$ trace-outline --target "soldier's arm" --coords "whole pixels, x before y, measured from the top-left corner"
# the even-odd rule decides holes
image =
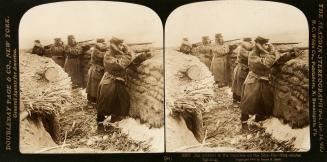
[[[287,52],[280,54],[280,58],[276,61],[276,64],[283,64],[290,60],[299,56],[303,51],[299,50],[296,48],[294,48],[293,51]]]
[[[250,53],[251,52],[245,49],[246,48],[241,47],[239,51],[239,57],[244,58],[248,58]]]
[[[272,54],[266,54],[266,56],[261,58],[261,57],[256,54],[255,51],[254,51],[249,54],[248,61],[249,65],[250,65],[255,68],[257,67],[258,68],[266,67],[267,68],[271,68],[274,63],[275,63],[276,59],[276,58],[275,54],[271,53]]]
[[[105,53],[103,60],[105,69],[109,72],[110,70],[114,71],[116,70],[120,70],[122,67],[118,64],[118,60],[114,57],[111,55],[110,51],[109,51]]]

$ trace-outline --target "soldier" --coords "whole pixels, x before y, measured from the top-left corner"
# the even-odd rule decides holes
[[[50,50],[51,56],[55,63],[56,63],[62,67],[63,68],[64,68],[65,62],[65,48],[63,44],[62,43],[61,38],[55,38],[54,41],[55,41],[53,46],[51,46]]]
[[[229,52],[229,46],[225,45],[224,44],[223,38],[222,34],[219,33],[215,35],[215,43],[212,47],[213,58],[211,64],[210,69],[213,74],[215,82],[218,86],[218,87],[222,87],[227,85],[228,83],[228,72],[227,55]]]
[[[187,54],[190,54],[191,52],[192,47],[190,43],[188,42],[188,38],[183,38],[182,44],[181,44],[180,48],[180,52]]]
[[[44,50],[42,45],[40,41],[41,40],[35,40],[34,42],[34,46],[32,50],[32,54],[36,54],[40,56],[44,56],[43,55]]]
[[[212,52],[210,44],[210,41],[208,36],[203,36],[202,39],[202,44],[198,47],[197,51],[199,52],[196,55],[199,59],[202,63],[203,62],[209,69],[210,67],[212,56]]]
[[[272,115],[274,104],[274,99],[272,89],[268,78],[271,73],[273,66],[284,63],[291,59],[300,55],[301,53],[296,48],[291,52],[280,54],[274,50],[274,47],[270,44],[268,44],[268,39],[261,37],[257,37],[255,40],[255,45],[253,51],[249,55],[248,59],[249,71],[248,75],[243,85],[243,89],[241,101],[241,112],[242,130],[248,130],[247,121],[250,114],[255,115],[255,120],[256,122],[264,120],[269,116]]]
[[[71,80],[73,84],[73,88],[80,87],[82,84],[82,80],[80,66],[80,61],[79,56],[81,55],[82,51],[81,47],[78,46],[74,36],[69,34],[67,44],[65,48],[66,61],[65,62],[64,69],[67,74],[71,77]]]
[[[111,121],[113,122],[118,120],[127,115],[129,110],[130,104],[130,97],[125,87],[126,73],[126,68],[131,62],[132,57],[130,52],[128,51],[127,46],[123,45],[123,40],[113,37],[110,41],[109,50],[105,53],[104,60],[104,64],[105,72],[99,85],[97,96],[97,114],[98,130],[101,131],[103,130],[103,125],[100,123],[105,120],[105,115],[111,115]]]
[[[91,57],[91,67],[89,68],[88,75],[88,79],[86,88],[87,98],[89,102],[94,103],[96,102],[97,92],[100,81],[103,76],[104,72],[104,65],[103,60],[105,53],[107,49],[104,39],[97,39],[97,41],[96,45],[92,48],[90,49]]]
[[[233,97],[233,101],[235,102],[239,102],[241,101],[242,87],[246,77],[249,71],[248,66],[248,57],[253,47],[252,40],[251,38],[244,38],[242,43],[238,46],[237,61],[236,59],[237,64],[234,70],[233,80],[232,87]]]

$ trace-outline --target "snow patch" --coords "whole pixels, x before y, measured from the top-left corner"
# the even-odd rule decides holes
[[[294,147],[304,152],[310,150],[310,131],[309,126],[305,127],[301,129],[293,129],[287,124],[283,124],[279,119],[275,118],[270,118],[263,122],[263,127],[266,128],[266,132],[272,134],[272,137],[278,140],[282,140],[282,141],[291,139],[294,137],[296,138],[294,142]]]
[[[149,128],[149,126],[145,124],[141,124],[139,119],[130,118],[126,118],[118,122],[118,127],[122,129],[122,132],[128,134],[129,137],[134,140],[139,141],[144,141],[149,142],[151,146],[150,151],[153,152],[164,152],[164,127],[158,128]]]

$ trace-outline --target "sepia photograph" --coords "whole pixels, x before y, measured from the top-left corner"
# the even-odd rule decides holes
[[[164,81],[163,48],[163,27],[160,18],[154,11],[147,7],[129,3],[97,1],[80,1],[78,2],[61,2],[45,4],[33,7],[26,12],[20,21],[19,30],[19,56],[20,112],[19,147],[21,153],[43,154],[54,153],[129,153],[164,152]]]
[[[168,17],[165,27],[165,108],[166,152],[305,152],[310,150],[309,86],[309,30],[306,16],[297,8],[287,4],[263,1],[213,1],[192,3],[178,7]]]

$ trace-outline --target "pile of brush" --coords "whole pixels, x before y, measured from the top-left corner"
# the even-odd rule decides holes
[[[166,108],[170,114],[174,117],[182,116],[186,122],[187,126],[193,133],[199,142],[203,139],[203,127],[202,114],[206,107],[207,109],[207,103],[212,99],[214,94],[213,87],[214,80],[212,75],[208,68],[194,56],[185,54],[172,50],[167,50],[165,57],[166,71]],[[192,74],[197,74],[197,77],[196,77]]]
[[[309,74],[308,55],[308,51],[304,51],[304,54],[281,65],[275,68],[273,73],[272,80],[272,85],[274,89],[274,110],[273,114],[277,117],[282,118],[285,123],[289,123],[293,128],[301,128],[307,126],[309,123],[309,104],[308,100],[309,82]]]
[[[163,126],[164,122],[164,84],[163,55],[162,50],[151,51],[153,56],[149,59],[145,60],[133,73],[133,75],[128,75],[127,85],[131,100],[130,115],[135,118],[140,118],[141,122],[149,123],[151,127],[155,127],[158,128]]]
[[[76,107],[80,107],[86,104],[86,101],[77,93],[77,90],[72,90],[70,77],[64,71],[61,67],[54,62],[51,58],[43,57],[34,54],[22,53],[20,56],[20,99],[23,106],[20,106],[25,109],[21,110],[21,121],[28,117],[34,119],[41,118],[44,126],[56,143],[60,140],[59,132],[59,125],[57,115],[62,112],[69,108]]]

